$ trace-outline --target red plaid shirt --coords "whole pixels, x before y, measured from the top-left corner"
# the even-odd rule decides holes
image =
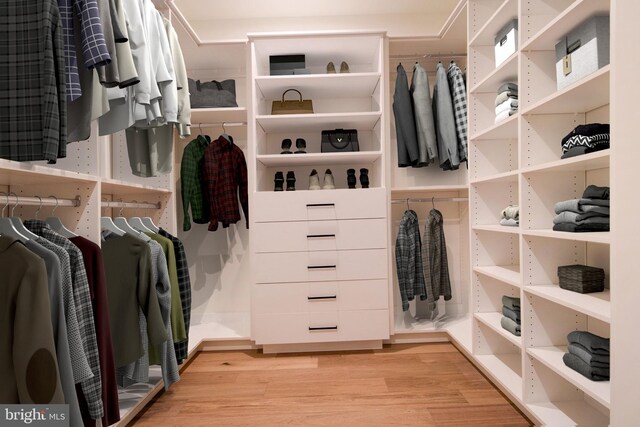
[[[238,203],[238,190],[240,202],[244,213],[247,228],[249,228],[247,169],[245,158],[241,149],[221,136],[207,147],[204,156],[204,171],[203,175],[205,188],[208,194],[210,218],[208,231],[216,231],[218,227],[218,222],[222,222],[223,228],[227,228],[229,224],[236,223],[241,220]]]

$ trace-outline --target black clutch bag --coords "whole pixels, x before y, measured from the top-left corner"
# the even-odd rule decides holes
[[[323,130],[321,134],[321,152],[359,152],[359,146],[358,135],[356,129],[337,129],[333,130]]]

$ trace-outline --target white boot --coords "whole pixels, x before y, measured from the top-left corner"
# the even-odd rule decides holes
[[[332,173],[330,169],[327,169],[325,172],[323,189],[327,190],[328,189],[335,189],[335,185],[334,180]]]
[[[319,182],[319,176],[316,170],[314,169],[313,169],[309,177],[309,190],[320,190],[321,188]]]

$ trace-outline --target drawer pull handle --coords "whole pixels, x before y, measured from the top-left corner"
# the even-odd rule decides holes
[[[310,270],[327,269],[336,269],[337,266],[335,265],[320,265],[316,266],[308,266],[309,271]]]
[[[312,235],[307,235],[307,239],[322,238],[334,238],[337,236],[334,234],[310,234]]]
[[[308,300],[312,301],[315,300],[335,300],[337,299],[337,295],[332,295],[328,296],[308,296]]]
[[[320,203],[316,204],[308,204],[305,206],[310,207],[335,207],[335,203]]]
[[[316,331],[333,330],[337,330],[338,328],[338,326],[330,326],[326,327],[308,327],[309,331]]]

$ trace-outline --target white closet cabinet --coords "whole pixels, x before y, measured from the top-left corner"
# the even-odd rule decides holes
[[[345,33],[257,34],[249,36],[250,64],[249,153],[248,157],[253,285],[251,301],[252,339],[267,352],[276,345],[281,349],[301,344],[349,342],[357,347],[377,345],[389,337],[387,230],[387,195],[385,183],[385,137],[387,133],[384,119],[386,87],[383,77],[385,42],[384,33],[344,32]],[[321,131],[337,128],[358,129],[360,152],[321,153]],[[304,53],[311,75],[269,76],[269,55]],[[313,100],[313,114],[271,115],[271,104],[290,88],[299,90],[304,98]],[[315,167],[322,187],[326,168],[331,169],[337,189],[308,190],[309,174]],[[358,179],[361,167],[368,169],[370,188],[347,189],[347,171],[354,168]],[[296,176],[295,191],[274,192],[274,176],[279,171],[286,177],[291,170]],[[296,138],[305,138],[306,154],[281,155],[281,140],[289,137],[295,146]],[[339,70],[341,61],[349,63],[350,73],[326,74],[326,66],[332,60]]]
[[[612,233],[569,233],[553,231],[554,203],[580,197],[588,184],[608,186],[610,174],[610,150],[561,160],[561,139],[577,125],[596,122],[610,123],[610,64],[562,90],[557,90],[555,72],[555,44],[570,30],[591,16],[609,14],[609,0],[524,1],[512,0],[470,0],[469,5],[469,111],[470,137],[470,201],[473,317],[472,328],[472,352],[474,360],[511,399],[540,424],[552,426],[576,425],[605,426],[609,424],[611,404],[611,382],[592,382],[565,366],[561,358],[566,351],[568,333],[575,330],[587,330],[605,337],[612,335],[610,290],[625,284],[609,282]],[[606,291],[601,293],[579,294],[558,287],[557,267],[569,264],[585,264],[603,268],[606,273]],[[494,109],[497,88],[506,80],[519,83],[519,113],[496,124]],[[496,68],[494,60],[494,35],[513,18],[519,19],[518,50]],[[521,297],[522,337],[515,336],[501,328],[502,295]],[[520,206],[520,227],[505,227],[498,225],[501,210],[511,204]],[[616,369],[614,354],[612,372]]]

